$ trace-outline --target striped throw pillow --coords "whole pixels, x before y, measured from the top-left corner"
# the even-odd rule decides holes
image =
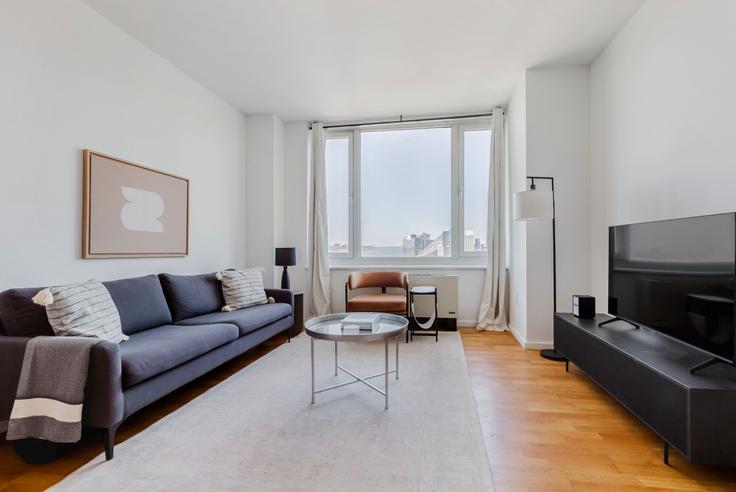
[[[34,303],[45,306],[47,316],[54,333],[58,336],[71,336],[94,337],[117,343],[129,339],[122,332],[120,319],[118,311],[106,287],[100,282],[91,281],[82,283],[47,288],[41,291],[32,298]]]
[[[221,311],[231,311],[255,305],[264,304],[268,302],[264,289],[263,280],[261,269],[257,268],[251,268],[240,270],[228,270],[217,272],[217,278],[221,281],[225,304]]]

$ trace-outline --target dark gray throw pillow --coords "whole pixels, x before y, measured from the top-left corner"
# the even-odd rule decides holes
[[[158,275],[149,275],[147,276],[102,282],[108,290],[119,312],[123,333],[130,335],[152,328],[172,323],[172,318]]]
[[[174,322],[203,314],[220,311],[224,304],[224,300],[220,282],[214,272],[200,275],[184,275],[160,274],[159,278]]]

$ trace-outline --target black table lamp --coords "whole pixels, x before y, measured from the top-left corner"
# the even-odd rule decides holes
[[[287,267],[296,265],[296,248],[292,247],[288,247],[284,248],[275,248],[275,266],[284,266],[281,281],[281,289],[290,289],[290,282],[287,270]]]

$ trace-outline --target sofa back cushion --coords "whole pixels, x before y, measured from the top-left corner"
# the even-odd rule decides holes
[[[44,336],[53,336],[54,333],[49,323],[45,308],[34,303],[31,299],[44,287],[32,288],[10,289],[0,293],[0,316],[5,334],[9,336],[25,337]]]
[[[215,272],[206,274],[188,275],[159,274],[159,278],[174,322],[200,315],[220,310],[225,305],[220,281],[216,277]]]
[[[119,312],[123,334],[130,335],[152,328],[172,323],[172,318],[158,275],[149,275],[147,276],[103,282],[110,294]]]

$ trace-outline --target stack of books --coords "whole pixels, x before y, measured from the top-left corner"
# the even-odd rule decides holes
[[[351,313],[341,320],[341,327],[343,332],[371,332],[378,327],[380,317],[380,313]]]

